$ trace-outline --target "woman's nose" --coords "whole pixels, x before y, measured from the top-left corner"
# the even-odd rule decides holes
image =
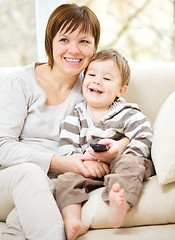
[[[68,53],[75,54],[79,53],[80,52],[79,49],[78,45],[75,43],[70,43],[68,49]]]

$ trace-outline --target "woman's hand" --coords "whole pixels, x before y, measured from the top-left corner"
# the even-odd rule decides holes
[[[74,154],[72,155],[66,156],[62,156],[54,155],[51,160],[49,171],[50,172],[60,172],[64,173],[65,172],[73,172],[79,174],[80,174],[86,177],[93,178],[93,176],[91,172],[87,169],[84,163],[86,162],[84,161],[98,161],[96,160],[88,154]]]
[[[107,151],[101,152],[96,152],[91,148],[88,149],[88,153],[100,161],[102,161],[108,164],[110,164],[112,160],[119,156],[123,153],[127,146],[130,142],[130,140],[126,137],[122,139],[117,141],[118,140],[106,139],[101,139],[98,143],[102,144],[106,144],[107,145],[109,149]]]
[[[89,171],[93,177],[94,178],[100,178],[110,173],[109,167],[106,163],[98,161],[84,161],[83,164]]]

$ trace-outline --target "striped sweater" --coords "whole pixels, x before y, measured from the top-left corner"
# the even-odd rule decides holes
[[[152,141],[152,128],[150,123],[143,113],[142,114],[137,104],[128,103],[121,97],[110,106],[109,112],[97,123],[93,122],[93,117],[89,113],[86,101],[82,102],[76,105],[75,110],[71,115],[67,116],[62,125],[61,130],[59,142],[59,155],[69,155],[75,153],[84,153],[89,146],[91,142],[97,142],[103,138],[108,138],[116,140],[119,140],[124,137],[128,137],[131,141],[126,149],[123,154],[131,152],[135,153],[137,155],[142,156],[146,158],[150,158],[150,152]]]

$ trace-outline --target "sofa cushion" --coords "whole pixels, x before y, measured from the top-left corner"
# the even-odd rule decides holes
[[[159,112],[155,121],[154,128],[154,133],[152,149],[152,159],[154,163],[156,172],[157,174],[159,183],[163,185],[175,181],[175,90],[168,98],[162,106]]]
[[[0,240],[2,237],[2,232],[5,228],[5,223],[4,222],[0,222]]]
[[[142,191],[141,195],[137,204],[129,210],[122,226],[124,227],[128,227],[146,225],[150,225],[171,223],[175,223],[175,183],[171,183],[164,186],[160,185],[157,180],[157,176],[152,176],[148,181],[144,182]],[[109,205],[102,200],[101,195],[103,188],[100,188],[90,193],[90,198],[84,205],[82,209],[82,220],[88,227],[93,228],[109,228],[108,217]]]
[[[109,229],[103,229],[89,230],[86,234],[81,236],[76,239],[79,240],[128,240],[174,240],[175,232],[175,224],[168,224],[166,225],[146,226],[135,227],[129,228]]]

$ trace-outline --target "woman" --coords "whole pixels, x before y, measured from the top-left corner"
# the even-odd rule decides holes
[[[92,157],[79,154],[70,156],[59,156],[58,150],[59,132],[60,124],[63,120],[73,109],[75,104],[82,100],[81,87],[81,77],[80,73],[86,68],[93,54],[97,48],[100,36],[100,25],[98,20],[94,13],[87,7],[79,7],[74,4],[63,4],[54,10],[50,17],[46,28],[45,43],[46,52],[48,57],[48,63],[35,63],[25,67],[21,71],[14,74],[4,81],[0,95],[0,163],[1,167],[0,174],[0,195],[5,191],[7,197],[14,202],[14,208],[7,218],[7,226],[3,234],[3,240],[17,239],[44,240],[60,240],[65,239],[63,222],[59,211],[51,193],[47,173],[62,172],[68,171],[81,174],[87,177],[93,177],[90,171],[84,166],[83,161],[91,159]],[[99,154],[92,152],[90,153],[99,159],[110,158],[114,158],[126,147],[127,141],[124,140],[120,142],[120,149],[116,148],[114,143],[112,143],[111,152]]]

